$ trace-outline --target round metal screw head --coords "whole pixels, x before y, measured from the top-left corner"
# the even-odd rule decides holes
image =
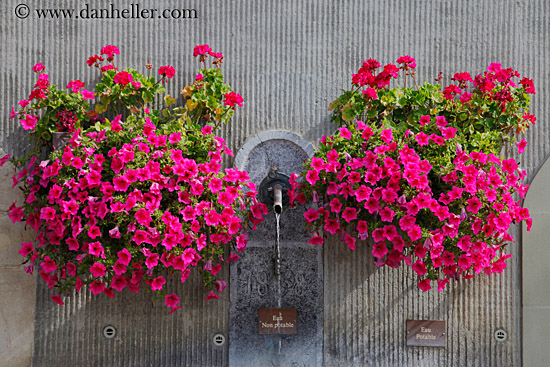
[[[502,329],[496,329],[494,333],[495,340],[499,342],[503,342],[507,340],[507,336],[508,336],[506,331]]]
[[[213,338],[213,344],[216,346],[223,346],[225,343],[225,336],[222,334],[215,334]]]
[[[115,337],[116,335],[116,331],[115,327],[111,325],[108,325],[103,328],[103,336],[108,339],[111,339]]]

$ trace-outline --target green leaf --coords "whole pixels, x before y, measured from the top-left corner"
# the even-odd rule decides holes
[[[367,116],[369,119],[376,118],[374,117],[378,116],[378,110],[374,109],[372,109],[368,111]]]
[[[99,114],[103,113],[107,111],[107,105],[104,105],[99,103],[95,105],[95,112]]]
[[[328,110],[330,111],[336,109],[339,105],[339,101],[338,99],[333,101],[329,104]]]
[[[144,91],[142,95],[145,103],[152,103],[153,101],[153,93],[150,91]]]
[[[165,103],[167,107],[168,107],[176,103],[176,100],[172,97],[170,95],[166,95],[164,98]]]
[[[385,95],[381,97],[380,100],[383,105],[386,106],[392,101],[392,98],[388,97],[390,96]]]
[[[354,110],[353,107],[354,106],[346,106],[342,111],[342,119],[345,121],[350,122],[354,120],[356,115]]]

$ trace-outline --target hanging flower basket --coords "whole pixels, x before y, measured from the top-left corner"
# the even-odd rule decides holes
[[[255,185],[249,181],[248,172],[222,168],[223,155],[233,155],[225,140],[212,134],[222,122],[227,122],[238,105],[242,105],[242,98],[225,83],[219,69],[223,56],[200,47],[199,54],[204,65],[193,84],[185,88],[187,100],[183,107],[175,107],[176,100],[168,95],[161,99],[156,96],[164,93],[164,83],[176,74],[172,66],[161,66],[158,71],[160,78],[142,75],[133,69],[118,70],[113,62],[119,48],[110,45],[103,48],[100,56],[92,56],[87,63],[99,69],[101,79],[90,99],[98,98],[94,111],[86,111],[87,121],[75,120],[76,127],[65,147],[57,146],[47,160],[40,161],[34,154],[25,161],[13,161],[21,169],[13,180],[21,182],[25,200],[19,207],[15,202],[8,213],[14,222],[23,221],[37,233],[36,240],[22,244],[20,254],[28,260],[27,272],[38,271],[43,281],[60,292],[53,300],[62,304],[62,294],[72,289],[79,291],[86,284],[94,295],[103,293],[111,297],[127,288],[133,292],[151,290],[164,297],[166,305],[174,311],[180,307],[178,295],[165,292],[166,275],[185,282],[193,268],[200,272],[209,293],[207,299],[218,298],[227,283],[219,276],[223,265],[238,259],[247,242],[247,229],[260,223],[266,211],[265,205],[256,201]],[[34,130],[48,130],[48,108],[57,102],[42,100],[60,95],[48,90],[56,87],[43,85],[43,95],[30,97],[22,111],[12,114],[25,122],[32,115],[35,122]],[[69,94],[80,94],[75,99],[85,98],[84,84],[69,83]],[[205,68],[208,55],[214,60],[212,69]],[[39,67],[39,80],[44,80],[43,67]]]
[[[370,240],[375,265],[397,268],[404,263],[413,268],[419,278],[418,285],[424,292],[431,288],[431,281],[437,280],[437,290],[442,291],[450,279],[469,278],[482,272],[489,274],[502,272],[510,255],[506,251],[506,245],[514,240],[508,232],[511,225],[526,221],[529,231],[531,224],[528,209],[520,207],[528,187],[521,182],[526,175],[514,159],[498,156],[502,146],[509,149],[516,143],[515,135],[523,132],[535,121],[535,117],[528,113],[529,95],[535,93],[532,81],[524,77],[517,85],[518,73],[511,69],[502,69],[500,64],[492,63],[486,72],[473,78],[467,73],[456,73],[452,79],[455,83],[445,87],[438,84],[416,85],[415,73],[416,61],[407,55],[396,60],[399,66],[390,64],[383,67],[375,60],[366,61],[358,73],[352,76],[353,87],[332,103],[333,120],[340,128],[331,136],[322,138],[313,158],[306,162],[302,179],[293,174],[290,196],[293,202],[317,204],[305,212],[304,216],[312,235],[309,244],[322,245],[327,235],[336,235],[351,249],[366,245],[365,241]],[[405,87],[390,88],[389,83],[400,74],[405,75]],[[521,154],[526,147],[524,139],[516,144]],[[406,88],[407,77],[414,82],[415,88]]]

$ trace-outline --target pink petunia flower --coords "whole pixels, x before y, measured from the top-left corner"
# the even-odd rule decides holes
[[[391,129],[383,129],[381,133],[381,139],[388,144],[393,141],[394,138]]]
[[[355,208],[351,207],[346,207],[342,213],[342,218],[348,223],[349,223],[354,220],[357,219],[357,211]]]
[[[324,228],[328,233],[335,234],[339,232],[340,230],[339,220],[332,218],[328,218],[325,223]]]
[[[306,181],[312,185],[313,185],[319,180],[319,176],[317,171],[313,170],[311,170],[307,172],[306,177]]]
[[[119,259],[118,261],[124,265],[126,265],[127,266],[130,262],[132,257],[128,250],[128,249],[124,248],[126,249],[120,250],[117,254]]]
[[[351,131],[350,131],[345,127],[341,127],[340,129],[339,127],[340,135],[344,138],[349,140],[350,138],[351,140]]]
[[[8,215],[9,217],[12,221],[12,223],[21,222],[24,216],[24,212],[22,207],[16,207],[15,202],[10,205],[10,206],[8,210]],[[46,209],[44,212],[44,217],[47,218],[52,218],[55,214],[55,209],[51,208],[48,207],[48,209],[44,208],[42,209]],[[42,214],[41,215],[41,219],[43,219]]]
[[[445,118],[444,116],[436,116],[436,125],[441,128],[446,127],[448,123]]]
[[[151,216],[149,211],[143,208],[141,208],[136,212],[135,217],[136,221],[141,225],[145,226],[149,226],[149,225],[152,220]]]
[[[106,267],[103,265],[97,262],[90,267],[90,272],[94,277],[99,278],[97,277],[102,277],[104,276],[106,271]]]
[[[440,292],[445,289],[446,285],[449,281],[449,279],[447,278],[443,279],[439,279],[437,280],[437,284],[438,286],[437,291]]]
[[[103,293],[105,289],[105,285],[104,283],[97,280],[94,280],[89,286],[90,291],[96,296],[101,293]]]
[[[128,282],[126,278],[123,275],[117,274],[113,276],[111,283],[111,288],[119,292],[121,292],[124,288],[128,286]]]
[[[20,120],[20,122],[24,130],[33,130],[36,126],[37,120],[36,116],[27,114],[24,119]]]
[[[163,285],[166,283],[165,277],[159,276],[152,280],[151,284],[151,288],[153,291],[160,290],[158,291],[162,290]]]
[[[51,297],[52,301],[53,301],[59,304],[60,305],[64,305],[64,303],[59,295],[51,295]]]
[[[40,264],[42,269],[48,274],[57,270],[57,265],[49,256],[45,256],[44,259],[44,261]]]
[[[331,200],[329,204],[332,212],[339,213],[342,207],[342,205],[338,198],[335,198]]]
[[[412,266],[412,269],[416,272],[418,276],[423,276],[427,271],[427,270],[424,263],[423,264],[422,260],[418,259]]]
[[[425,115],[421,117],[419,121],[420,125],[423,126],[430,123],[431,121],[431,119],[429,115]]]
[[[180,302],[180,298],[175,294],[169,294],[165,296],[165,302],[167,307],[176,307],[179,302]]]
[[[381,259],[389,252],[386,246],[385,242],[376,242],[373,246],[372,251],[372,255],[377,258]]]
[[[354,237],[347,234],[346,233],[344,241],[349,249],[354,250],[356,249],[355,245],[356,241],[356,237],[355,239]]]
[[[424,292],[425,292],[431,289],[430,279],[424,279],[418,283],[418,287]]]
[[[429,136],[422,131],[415,136],[415,138],[420,146],[424,146],[429,144]]]
[[[205,300],[218,299],[219,299],[219,296],[215,294],[213,290],[211,290]]]
[[[314,245],[322,245],[324,243],[324,239],[320,236],[319,235],[315,235],[309,239],[308,243]]]
[[[21,249],[20,247],[19,253],[21,256],[26,257],[34,250],[33,243],[31,242],[25,242],[21,244]]]
[[[524,139],[522,139],[522,141],[517,143],[518,149],[518,153],[521,154],[524,152],[527,144],[527,141]]]

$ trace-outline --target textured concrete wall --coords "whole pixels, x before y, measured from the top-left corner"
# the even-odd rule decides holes
[[[19,222],[17,226],[13,225],[6,212],[13,200],[23,200],[16,190],[8,191],[11,187],[11,180],[14,170],[11,165],[7,164],[0,168],[0,185],[1,189],[0,202],[0,366],[7,366],[20,367],[29,366],[31,362],[33,339],[35,300],[35,277],[26,274],[21,264],[22,259],[18,252],[20,243],[32,239],[29,233],[24,231],[24,226]],[[5,156],[4,152],[0,148],[0,156]]]
[[[153,8],[195,8],[199,19],[177,20],[154,19],[150,20],[38,19],[34,12],[26,20],[15,17],[14,8],[26,0],[5,0],[0,3],[0,116],[0,148],[9,153],[21,153],[24,149],[22,129],[8,119],[10,107],[27,94],[36,79],[30,68],[37,62],[44,62],[54,82],[63,85],[76,77],[90,84],[96,76],[83,62],[106,44],[116,44],[121,50],[118,64],[140,67],[148,58],[157,65],[172,64],[178,72],[174,81],[169,84],[171,91],[190,82],[198,66],[191,54],[194,44],[208,43],[225,55],[224,71],[228,82],[246,98],[246,105],[222,132],[236,151],[250,136],[265,130],[280,129],[294,131],[314,143],[321,135],[332,131],[327,106],[349,83],[349,77],[367,57],[375,57],[385,64],[406,53],[417,58],[419,80],[432,80],[441,70],[447,77],[458,71],[481,72],[490,62],[497,61],[515,68],[535,81],[538,93],[533,100],[533,111],[539,119],[526,138],[531,144],[520,159],[530,181],[550,150],[548,139],[549,28],[549,3],[545,0],[501,0],[463,1],[441,0],[342,1],[320,0],[299,1],[207,0],[171,1],[117,1],[115,5],[121,9],[134,3]],[[325,362],[327,366],[347,363],[381,365],[519,365],[521,352],[519,243],[514,249],[510,266],[501,277],[485,278],[454,285],[442,295],[420,294],[414,287],[410,272],[371,268],[367,251],[351,253],[336,243],[325,246]],[[28,295],[33,285],[33,277],[21,275],[16,254],[22,236],[20,227],[2,225],[0,296],[2,317],[0,351],[0,365],[10,359],[9,365],[29,365],[32,340],[28,320],[34,309]],[[83,296],[72,306],[38,313],[35,358],[40,361],[44,353],[65,356],[76,347],[71,341],[70,330],[92,333],[91,318],[121,313],[124,306],[92,301]],[[202,334],[189,334],[188,365],[224,365],[228,358],[219,358],[209,345],[209,332],[228,329],[227,306],[223,301],[217,305],[213,316],[200,318],[203,293],[190,291],[186,303],[195,312],[181,317],[203,330]],[[447,349],[405,348],[403,342],[405,318],[445,318],[450,329]],[[28,0],[30,9],[54,7],[79,8],[83,1]],[[101,358],[115,354],[93,354],[99,344],[80,344],[81,357],[90,364],[102,365]],[[165,329],[174,319],[152,317],[148,314],[139,320],[144,323],[161,322],[160,329],[173,334],[181,331],[180,323]],[[495,327],[505,327],[511,337],[505,344],[496,344],[491,337]],[[9,203],[13,196],[10,183],[2,171],[1,201]],[[79,324],[67,316],[80,307],[95,307]],[[141,348],[152,348],[152,339],[143,333]],[[107,7],[112,1],[88,1],[92,7]],[[65,335],[63,343],[53,343],[51,335]],[[73,325],[63,334],[52,333],[65,325]],[[38,293],[38,304],[46,303],[41,289]],[[163,343],[178,348],[166,334]],[[2,223],[7,222],[3,206]],[[129,349],[124,349],[124,355],[132,356]]]
[[[227,365],[227,343],[219,348],[211,342],[215,334],[221,333],[227,336],[227,320],[229,301],[228,293],[224,294],[217,302],[206,301],[202,281],[199,277],[192,277],[182,286],[177,278],[169,283],[168,292],[181,295],[183,308],[173,314],[169,314],[162,298],[154,303],[150,293],[137,294],[126,292],[117,295],[116,299],[111,299],[103,295],[93,296],[89,290],[64,298],[65,305],[61,308],[50,300],[50,291],[40,282],[37,287],[37,304],[34,342],[33,367],[73,366],[77,367],[104,366],[129,366],[133,367],[150,366],[220,366]],[[109,325],[116,328],[115,338],[108,339],[103,336],[103,329]]]
[[[354,253],[336,239],[332,239],[325,247],[324,273],[325,277],[324,350],[324,362],[326,366],[474,366],[520,366],[520,290],[513,269],[518,267],[517,261],[502,275],[449,283],[446,290],[440,293],[433,291],[423,293],[416,285],[416,276],[410,268],[402,269],[378,268],[372,264],[371,248],[359,246]],[[405,323],[409,320],[446,320],[447,348],[425,347],[406,347]],[[508,334],[508,341],[500,343],[494,340],[493,334],[496,329],[504,329]]]

